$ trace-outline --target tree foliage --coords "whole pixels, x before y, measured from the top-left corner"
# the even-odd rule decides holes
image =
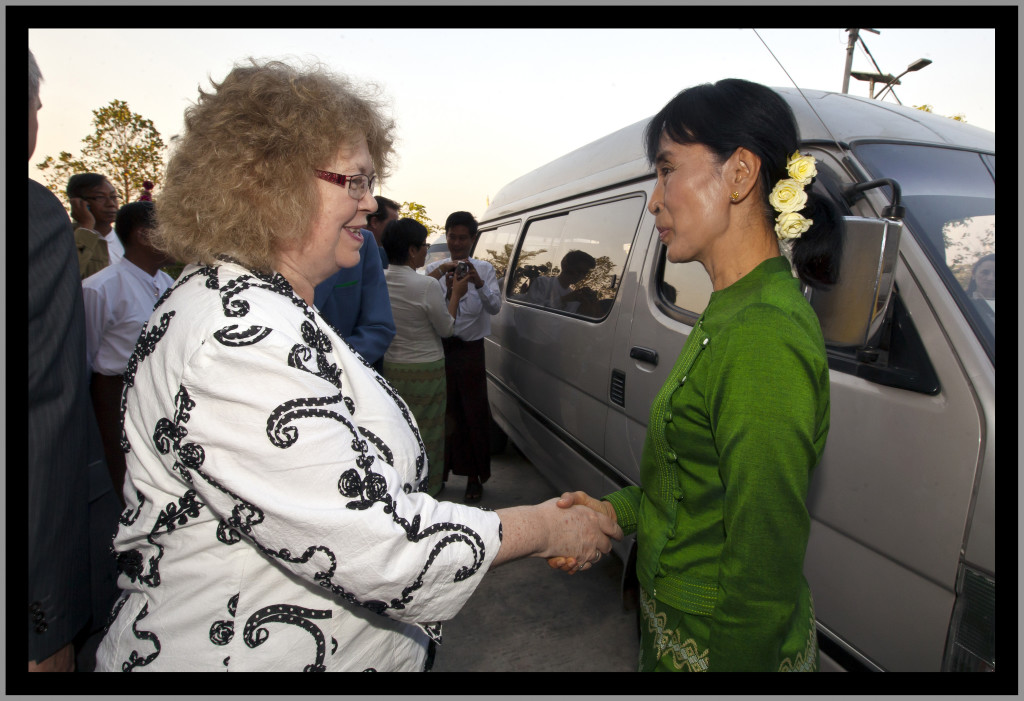
[[[914,108],[922,111],[930,113],[935,113],[932,105],[925,104],[918,106],[914,106]],[[964,123],[967,123],[966,117],[963,113],[959,113],[948,118]]]
[[[442,227],[437,225],[432,224],[427,214],[425,206],[415,202],[403,202],[399,211],[399,216],[403,218],[411,218],[417,221],[426,227],[428,231],[428,238],[435,235],[443,232]]]
[[[500,279],[504,278],[507,273],[513,250],[513,244],[505,244],[501,252],[491,249],[486,250],[486,255],[481,255],[477,252],[477,257],[491,263],[495,270],[496,278]],[[534,251],[525,251],[521,252],[519,260],[519,266],[522,267],[526,265],[530,259],[547,252],[546,249]],[[551,273],[549,268],[545,274]]]
[[[94,172],[106,175],[124,203],[136,200],[142,190],[142,183],[148,180],[158,187],[161,181],[164,167],[163,157],[165,145],[153,122],[131,111],[127,103],[120,100],[113,100],[107,105],[92,111],[94,132],[82,139],[81,158],[76,158],[68,151],[61,151],[58,157],[48,156],[35,166],[43,172],[46,186],[68,205],[65,191],[68,178],[77,173]]]
[[[946,263],[965,291],[969,282],[974,265],[981,257],[995,252],[995,215],[980,215],[947,222],[944,226],[942,232],[946,255]]]

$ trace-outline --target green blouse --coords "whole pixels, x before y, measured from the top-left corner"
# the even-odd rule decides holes
[[[659,602],[694,616],[710,617],[709,639],[697,643],[708,650],[709,671],[780,669],[790,651],[803,651],[813,626],[813,606],[802,568],[811,523],[805,502],[811,473],[822,455],[829,427],[829,373],[820,325],[785,257],[769,258],[731,286],[713,293],[652,407],[641,463],[641,487],[628,487],[605,497],[614,507],[624,533],[638,533],[637,572],[641,586]]]

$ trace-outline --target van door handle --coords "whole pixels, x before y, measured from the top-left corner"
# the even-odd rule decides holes
[[[658,363],[658,355],[657,351],[651,349],[640,347],[632,347],[629,354],[630,358],[636,359],[656,366]]]

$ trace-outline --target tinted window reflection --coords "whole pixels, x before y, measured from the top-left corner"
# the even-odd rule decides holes
[[[608,314],[615,298],[644,206],[644,198],[634,197],[574,210],[555,216],[529,222],[508,288],[508,298],[578,316],[600,320]]]

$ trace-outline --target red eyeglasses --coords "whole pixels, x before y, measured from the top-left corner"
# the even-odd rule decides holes
[[[347,185],[348,194],[355,200],[361,200],[369,189],[371,192],[376,180],[376,176],[371,177],[364,174],[348,175],[344,175],[331,172],[313,169],[316,177],[339,186],[344,187]]]

